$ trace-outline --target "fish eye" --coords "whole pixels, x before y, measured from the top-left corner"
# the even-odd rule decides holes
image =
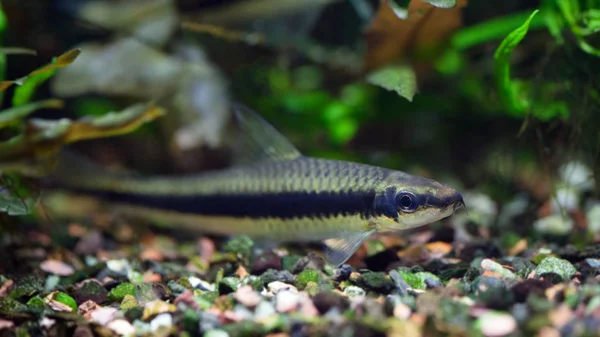
[[[396,195],[396,204],[399,210],[400,210],[404,212],[411,212],[415,211],[418,205],[415,195],[409,192],[401,192]]]

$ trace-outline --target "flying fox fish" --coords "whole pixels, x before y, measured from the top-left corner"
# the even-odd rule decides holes
[[[399,171],[354,162],[305,157],[283,136],[255,112],[237,103],[232,110],[244,138],[244,150],[238,153],[236,163],[224,169],[183,176],[145,176],[130,174],[117,174],[101,169],[86,169],[86,165],[62,159],[53,175],[53,184],[63,189],[96,196],[118,206],[119,211],[210,234],[228,236],[245,235],[258,240],[277,242],[322,242],[325,246],[325,256],[329,263],[339,266],[348,260],[362,243],[374,233],[397,231],[425,225],[452,215],[459,206],[465,206],[462,195],[456,190],[437,181]]]

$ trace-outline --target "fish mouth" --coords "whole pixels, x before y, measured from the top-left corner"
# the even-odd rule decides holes
[[[430,207],[437,208],[441,210],[446,210],[452,207],[453,213],[459,208],[462,207],[467,208],[462,195],[460,192],[454,191],[450,193],[440,197],[430,196],[426,197],[425,204]]]
[[[452,196],[447,199],[447,207],[452,205],[453,209],[453,214],[457,209],[461,207],[464,207],[466,212],[468,213],[466,204],[463,197],[461,193],[457,192],[455,192]]]

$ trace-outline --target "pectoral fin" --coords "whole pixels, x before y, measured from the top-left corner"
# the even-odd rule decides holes
[[[376,231],[374,230],[367,230],[369,231],[357,232],[348,232],[344,233],[338,237],[327,239],[323,241],[324,245],[326,246],[326,250],[325,254],[328,262],[338,267],[349,259],[364,241]]]

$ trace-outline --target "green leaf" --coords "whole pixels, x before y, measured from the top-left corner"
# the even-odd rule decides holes
[[[74,311],[72,312],[77,312],[77,304],[75,300],[70,296],[67,294],[62,292],[58,292],[55,297],[55,301],[59,302],[68,306]]]
[[[0,213],[6,213],[10,216],[18,216],[25,215],[29,214],[32,208],[33,204],[33,200],[27,198],[23,198],[17,195],[14,195],[7,189],[3,191],[0,188]]]
[[[460,50],[465,49],[487,42],[500,39],[508,34],[513,30],[515,26],[527,20],[531,13],[526,11],[488,20],[476,25],[466,27],[458,31],[452,38],[451,43],[453,47]],[[530,21],[529,30],[545,28],[548,24],[542,16],[536,16]],[[558,13],[544,10],[544,14],[553,13],[559,16]]]
[[[37,55],[37,51],[31,49],[18,47],[1,47],[0,50],[0,54],[9,55],[32,55],[36,56]]]
[[[366,79],[368,83],[378,86],[390,91],[394,91],[401,96],[412,102],[414,96],[417,90],[416,75],[412,67],[405,65],[393,65],[380,68],[368,74]]]
[[[434,6],[441,8],[452,8],[456,6],[456,1],[454,0],[423,0],[426,2]]]
[[[501,43],[497,49],[494,56],[496,64],[495,65],[495,75],[497,84],[501,98],[510,110],[514,112],[523,112],[527,107],[527,101],[523,99],[519,99],[512,85],[510,77],[510,57],[515,48],[523,39],[526,35],[529,28],[529,25],[534,16],[540,11],[536,9],[523,24],[508,35]]]
[[[599,31],[600,31],[600,9],[591,9],[589,10],[584,12],[582,16],[583,22],[586,26],[590,33],[595,33]]]
[[[6,29],[8,25],[8,21],[3,9],[1,2],[0,4],[0,45],[3,45],[4,41],[4,36]],[[0,54],[0,81],[4,80],[5,73],[6,67],[6,55],[4,54]],[[4,94],[1,90],[0,93],[0,104],[2,104]]]
[[[62,108],[64,104],[62,100],[56,99],[49,99],[47,100],[39,101],[16,107],[14,107],[0,111],[0,129],[12,124],[20,122],[22,118],[26,117],[33,112],[40,109],[47,108],[54,108],[58,109]]]
[[[52,76],[43,73],[51,72],[53,74],[58,68],[62,68],[67,66],[74,62],[81,52],[81,49],[75,48],[64,53],[57,57],[50,63],[29,73],[28,75],[18,79],[10,81],[0,81],[0,92],[5,90],[15,84],[21,86],[26,86],[23,93],[19,94],[21,97],[17,100],[25,100],[23,104],[27,102],[33,91],[37,86],[45,81],[44,76]],[[43,76],[36,79],[37,75],[41,75],[44,74]],[[29,80],[33,82],[32,84],[28,84]]]
[[[31,101],[36,89],[37,88],[49,79],[58,71],[54,69],[52,70],[34,75],[27,78],[23,85],[16,87],[13,97],[12,102],[13,106],[17,107],[26,104]]]

